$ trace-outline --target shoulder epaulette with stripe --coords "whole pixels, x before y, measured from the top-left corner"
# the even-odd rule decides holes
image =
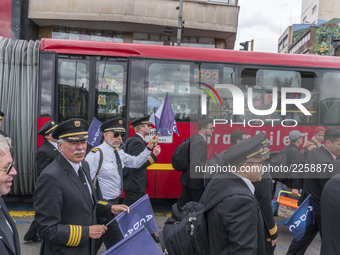
[[[109,202],[101,201],[102,200],[98,201],[98,204],[107,205],[108,203]]]
[[[82,232],[82,227],[79,225],[69,225],[70,227],[70,234],[68,242],[66,245],[67,246],[74,246],[72,247],[78,246],[81,240]]]
[[[93,152],[96,152],[100,150],[98,148],[94,148],[90,150]]]

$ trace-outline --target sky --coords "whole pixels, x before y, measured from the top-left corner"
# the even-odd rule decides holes
[[[244,47],[238,45],[242,42],[254,40],[254,51],[261,52],[277,52],[278,46],[278,39],[290,24],[300,24],[302,0],[262,0],[258,1],[252,0],[238,0],[238,5],[240,6],[237,35],[234,50],[238,50]],[[249,45],[249,51],[250,49],[250,43]]]

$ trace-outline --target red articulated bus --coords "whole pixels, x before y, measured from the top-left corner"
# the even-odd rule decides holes
[[[288,133],[295,128],[306,134],[305,139],[311,139],[316,126],[340,125],[340,58],[311,55],[299,55],[234,51],[228,50],[135,44],[47,39],[41,39],[40,59],[38,129],[48,120],[53,119],[59,122],[72,118],[82,118],[90,122],[95,118],[103,122],[114,117],[124,117],[129,124],[131,119],[152,113],[155,106],[159,107],[168,92],[180,136],[174,135],[161,139],[162,152],[159,156],[159,161],[148,168],[148,193],[151,198],[178,198],[181,192],[180,172],[173,170],[171,163],[171,157],[174,150],[184,139],[197,132],[197,121],[204,115],[209,118],[217,120],[213,134],[207,141],[209,153],[208,159],[231,146],[230,135],[233,130],[245,130],[249,137],[264,131],[271,142],[271,150],[278,151],[289,144]],[[244,102],[234,102],[231,85],[243,94]],[[310,99],[300,105],[296,104],[284,104],[280,97],[290,99]],[[257,110],[274,109],[266,115],[255,115],[253,108]],[[134,134],[133,128],[126,126],[130,136]],[[244,115],[233,114],[243,108]],[[309,96],[300,91],[308,91]],[[287,112],[283,116],[283,106]],[[304,109],[310,113],[305,115]]]

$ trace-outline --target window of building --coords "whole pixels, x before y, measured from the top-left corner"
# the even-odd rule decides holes
[[[312,14],[314,14],[315,13],[317,9],[317,5],[315,5],[312,10]]]
[[[306,15],[303,19],[303,22],[301,23],[305,24],[307,19],[307,17]]]

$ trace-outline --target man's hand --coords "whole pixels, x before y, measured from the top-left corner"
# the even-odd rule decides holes
[[[272,246],[274,246],[276,244],[277,240],[277,239],[273,240],[272,241]]]
[[[93,239],[98,239],[104,234],[107,229],[108,228],[103,225],[91,225],[93,226],[89,226],[89,237]]]
[[[161,152],[161,148],[158,144],[157,147],[156,145],[153,151],[153,154],[157,157]]]
[[[299,193],[297,192],[299,192],[298,189],[292,189],[292,195],[296,197],[296,195],[297,197]]]
[[[148,147],[151,151],[156,144],[157,146],[158,141],[158,137],[159,131],[158,133],[151,137],[149,141]]]
[[[111,209],[111,213],[118,215],[119,214],[122,212],[127,211],[125,212],[129,213],[129,207],[123,204],[119,204],[121,205],[112,205]]]

